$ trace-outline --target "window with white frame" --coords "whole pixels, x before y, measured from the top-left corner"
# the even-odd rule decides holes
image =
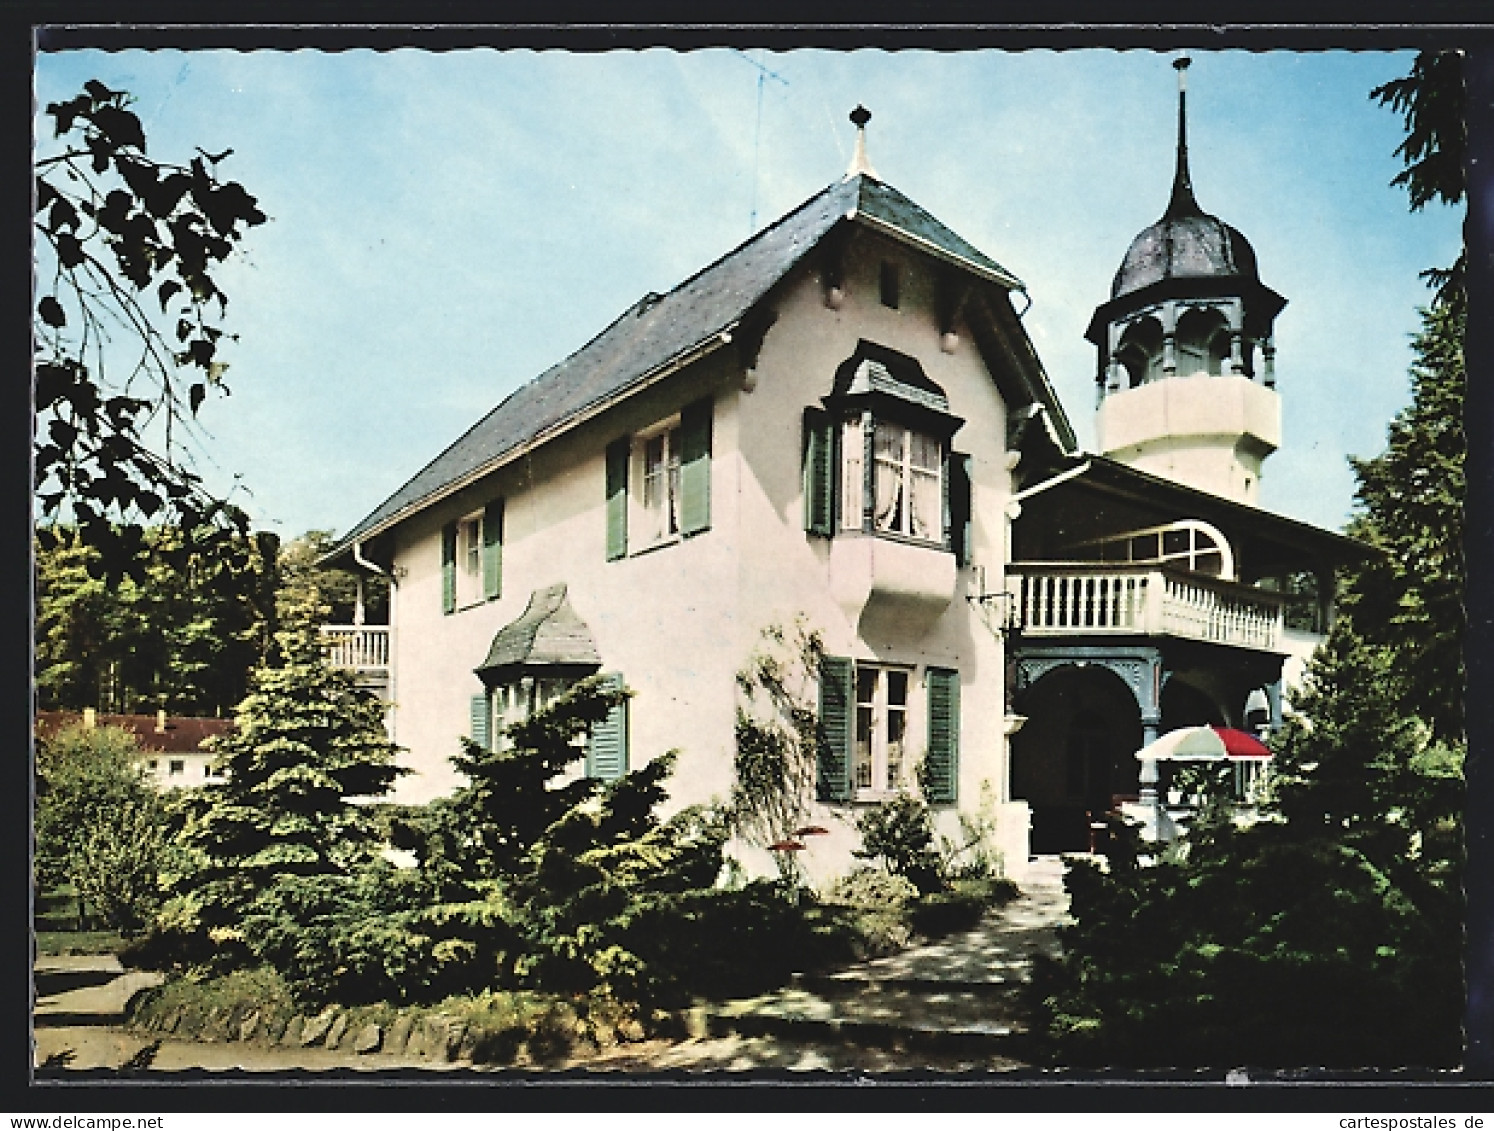
[[[877,530],[927,541],[940,541],[942,537],[942,445],[936,437],[890,422],[879,420],[875,423],[873,488],[874,492],[874,522]]]
[[[864,423],[860,415],[846,419],[843,423],[841,447],[843,462],[841,480],[842,496],[840,510],[841,528],[851,530],[862,530],[864,518],[864,492],[865,478],[863,463],[865,449]]]
[[[874,796],[896,791],[905,781],[909,670],[858,664],[855,669],[856,687],[856,707],[851,769],[853,790],[858,797]]]
[[[574,682],[570,679],[526,677],[494,687],[491,693],[493,744],[495,749],[508,746],[507,730],[526,721],[536,712],[548,706],[561,696]]]
[[[1124,532],[1076,544],[1070,548],[1079,559],[1121,563],[1165,565],[1230,581],[1235,577],[1234,555],[1228,540],[1216,527],[1199,519],[1182,519],[1168,524]]]
[[[635,446],[635,473],[640,487],[635,496],[635,529],[638,533],[638,544],[644,546],[664,541],[678,536],[681,529],[680,500],[681,470],[681,430],[677,418],[654,432],[639,436]]]
[[[873,500],[872,530],[932,542],[943,541],[943,503],[944,445],[937,437],[891,421],[858,416],[843,421],[841,445],[842,458],[840,524],[842,529],[863,529],[866,494],[869,487]],[[865,430],[869,423],[873,430],[873,463],[870,477],[865,470]]]
[[[457,603],[463,606],[475,603],[482,599],[482,561],[483,545],[482,534],[483,516],[481,511],[459,520],[457,532]]]

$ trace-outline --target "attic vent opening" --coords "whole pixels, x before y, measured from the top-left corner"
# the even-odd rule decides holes
[[[655,292],[649,292],[642,297],[635,306],[634,311],[635,316],[641,316],[662,300],[663,296]]]
[[[894,310],[899,308],[900,298],[900,272],[897,264],[889,261],[883,261],[880,266],[880,300],[883,305]]]

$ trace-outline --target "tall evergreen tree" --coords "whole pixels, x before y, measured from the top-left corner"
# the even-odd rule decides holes
[[[1386,450],[1375,458],[1350,460],[1358,480],[1358,510],[1349,532],[1384,553],[1347,577],[1342,606],[1367,641],[1387,646],[1401,707],[1424,718],[1441,738],[1457,743],[1465,736],[1463,642],[1467,628],[1464,601],[1466,575],[1463,544],[1466,441],[1463,412],[1466,379],[1462,347],[1466,318],[1461,302],[1438,302],[1422,313],[1423,327],[1415,339],[1411,372],[1412,400],[1390,424]]]
[[[255,670],[251,694],[238,706],[234,731],[215,746],[227,775],[222,783],[204,789],[183,835],[194,859],[162,921],[165,929],[187,945],[188,957],[198,961],[243,962],[255,949],[255,936],[245,926],[258,913],[274,914],[279,887],[310,879],[332,881],[355,874],[375,860],[382,838],[368,801],[383,796],[402,771],[394,763],[396,748],[388,739],[383,722],[384,704],[357,686],[353,675],[329,666],[317,631],[326,610],[310,604],[286,610],[272,662]]]

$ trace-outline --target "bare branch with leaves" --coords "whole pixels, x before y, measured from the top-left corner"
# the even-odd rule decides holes
[[[248,519],[239,508],[209,492],[190,464],[196,415],[212,389],[227,393],[219,347],[225,336],[227,297],[213,277],[249,229],[267,219],[243,185],[219,176],[218,166],[233,150],[212,154],[199,149],[186,165],[160,161],[147,155],[145,133],[127,95],[91,79],[77,97],[46,107],[62,148],[37,159],[34,207],[38,283],[35,316],[36,490],[42,540],[59,521],[72,521],[99,552],[110,576],[128,571],[139,547],[144,521],[168,521],[189,534],[242,535]]]

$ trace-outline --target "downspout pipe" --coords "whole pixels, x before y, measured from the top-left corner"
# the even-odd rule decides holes
[[[388,578],[390,587],[388,617],[390,634],[388,660],[389,664],[389,709],[387,713],[387,726],[390,742],[395,741],[395,715],[393,709],[395,701],[396,672],[395,667],[396,652],[393,639],[398,585],[398,579],[393,570],[386,570],[364,556],[362,552],[362,541],[354,541],[352,545],[352,556],[355,563],[368,571]]]
[[[389,577],[392,585],[396,583],[392,574],[362,555],[362,541],[355,541],[352,546],[352,555],[355,562],[360,566],[374,573]]]

